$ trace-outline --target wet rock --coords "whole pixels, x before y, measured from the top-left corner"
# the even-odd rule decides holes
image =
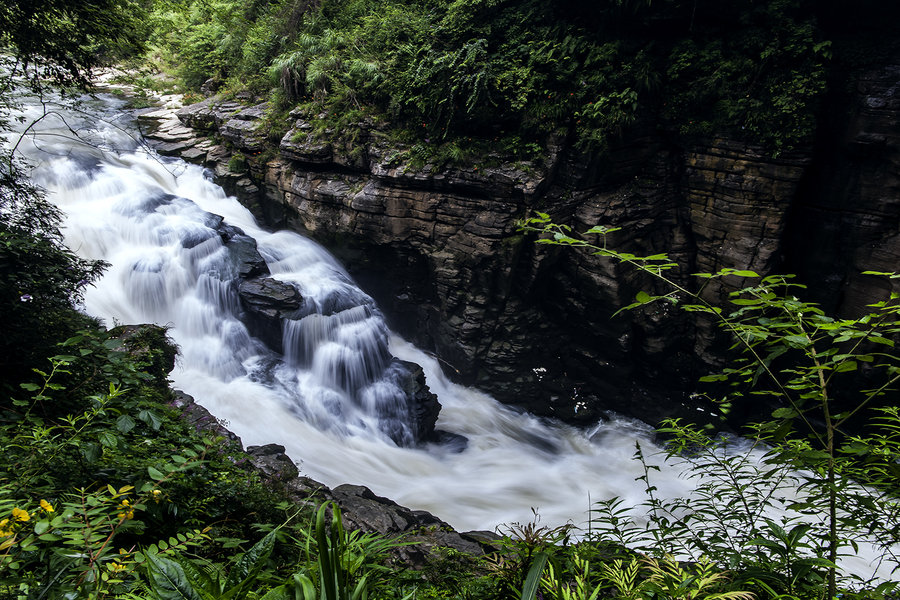
[[[244,321],[251,333],[263,340],[273,351],[282,352],[283,336],[282,319],[295,317],[303,302],[303,297],[293,285],[267,277],[256,277],[248,279],[242,279],[238,286],[238,292],[242,307],[246,313]]]
[[[407,397],[410,410],[410,420],[412,428],[412,434],[416,443],[420,443],[428,441],[436,441],[435,427],[441,408],[437,396],[431,392],[426,383],[424,371],[420,365],[407,361],[396,361],[402,364],[405,369],[409,374],[404,382],[404,391]]]
[[[332,492],[334,498],[341,508],[345,528],[377,533],[388,536],[404,535],[403,540],[416,544],[396,549],[395,553],[403,561],[414,568],[423,567],[427,562],[430,554],[442,548],[449,548],[475,556],[479,556],[485,553],[485,547],[475,538],[457,532],[448,524],[426,511],[414,511],[402,506],[391,500],[377,495],[365,486],[342,485],[335,488]]]
[[[229,251],[230,261],[238,277],[242,280],[262,275],[268,274],[269,270],[264,258],[259,254],[255,240],[243,232],[240,228],[222,223],[216,228]]]
[[[227,424],[214,417],[208,410],[196,403],[193,397],[179,390],[175,390],[172,406],[181,410],[183,419],[200,431],[211,433],[215,436],[219,436],[232,443],[241,446],[241,439],[227,428]]]
[[[314,510],[323,502],[333,500],[340,506],[345,529],[376,533],[389,537],[402,537],[404,542],[413,544],[398,547],[391,551],[393,558],[413,568],[424,567],[433,556],[437,556],[448,548],[475,556],[480,556],[493,549],[492,544],[500,537],[489,532],[459,533],[444,521],[426,511],[409,509],[362,486],[340,485],[333,490],[320,482],[300,474],[297,465],[285,452],[285,448],[277,444],[248,447],[245,453],[247,467],[256,471],[267,485],[282,492],[298,506],[304,505]],[[184,392],[176,392],[175,406],[182,409],[184,418],[198,429],[220,436],[240,446],[240,440]],[[237,455],[240,464],[246,462]]]
[[[267,478],[283,482],[297,478],[299,474],[299,470],[292,460],[286,455],[284,446],[276,444],[269,444],[261,446],[250,446],[246,448],[246,452],[251,458],[251,464]]]

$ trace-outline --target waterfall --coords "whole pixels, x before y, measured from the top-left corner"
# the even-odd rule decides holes
[[[65,214],[64,231],[69,247],[84,257],[112,263],[102,279],[85,293],[85,310],[109,324],[153,322],[167,327],[182,353],[172,377],[174,387],[186,391],[250,445],[279,443],[298,464],[302,473],[331,486],[346,483],[361,484],[410,508],[429,510],[461,530],[491,529],[502,523],[529,522],[535,508],[545,524],[584,523],[592,500],[621,496],[626,506],[639,506],[645,499],[642,466],[632,458],[638,442],[648,457],[654,452],[650,428],[637,421],[615,417],[581,430],[505,408],[485,394],[448,382],[435,360],[390,332],[373,300],[355,285],[341,265],[320,246],[295,232],[264,230],[246,209],[214,183],[205,169],[148,152],[130,134],[114,100],[92,101],[88,115],[65,117],[82,139],[74,139],[60,119],[46,118],[39,133],[20,146],[34,165],[33,176]],[[294,315],[283,323],[281,351],[268,348],[245,324],[236,281],[241,267],[223,236],[223,228],[251,237],[268,270],[268,277],[296,289],[302,300]],[[465,450],[434,444],[411,446],[402,384],[403,368],[395,358],[421,364],[429,387],[443,406],[437,427],[468,439]],[[692,487],[677,466],[658,461],[654,484],[660,497],[686,496]],[[870,570],[861,558],[859,572]]]

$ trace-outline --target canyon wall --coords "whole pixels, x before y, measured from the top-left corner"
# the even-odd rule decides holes
[[[317,130],[314,116],[291,114],[292,127],[277,145],[262,135],[265,106],[212,98],[179,111],[180,122],[163,122],[156,134],[161,152],[175,154],[213,168],[221,181],[270,225],[303,231],[333,251],[384,310],[393,328],[439,358],[449,376],[530,411],[576,423],[590,423],[610,409],[654,421],[666,416],[702,417],[705,407],[694,382],[722,359],[713,324],[684,317],[662,302],[613,317],[639,290],[662,291],[658,283],[585,252],[538,244],[518,229],[518,222],[540,210],[581,232],[597,224],[623,228],[607,239],[613,247],[639,254],[666,253],[681,266],[674,276],[691,283],[691,274],[731,267],[765,274],[790,271],[811,286],[810,296],[838,314],[854,314],[890,293],[889,281],[859,274],[864,270],[895,271],[900,263],[900,158],[898,154],[899,60],[848,75],[848,86],[828,97],[819,138],[810,147],[774,157],[757,147],[725,137],[675,144],[654,128],[638,127],[602,157],[582,156],[562,138],[552,141],[543,163],[513,163],[493,155],[462,169],[416,165],[376,127],[363,123],[352,146]],[[708,299],[720,300],[741,281],[734,278],[703,290]]]

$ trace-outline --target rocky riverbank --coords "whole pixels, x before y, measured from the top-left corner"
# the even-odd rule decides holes
[[[345,526],[349,529],[395,537],[401,536],[410,544],[394,549],[396,558],[415,568],[424,566],[432,554],[447,548],[477,556],[492,550],[491,544],[500,537],[494,532],[481,531],[460,533],[439,518],[425,511],[408,509],[387,498],[378,496],[366,487],[357,485],[339,485],[333,489],[300,473],[294,460],[286,455],[284,447],[276,444],[244,447],[240,439],[190,396],[179,391],[173,391],[171,406],[181,412],[182,418],[198,430],[219,438],[237,462],[257,472],[267,486],[297,506],[317,506],[326,501],[334,501],[340,506]],[[148,373],[161,389],[167,389],[166,375],[174,368],[177,349],[167,340],[165,328],[144,324],[118,327],[113,332],[132,355],[157,357]]]

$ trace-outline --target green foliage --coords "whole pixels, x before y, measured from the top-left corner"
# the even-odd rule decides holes
[[[293,581],[286,585],[286,589],[291,586],[300,591],[303,600],[342,600],[364,600],[372,590],[386,583],[386,577],[392,575],[391,571],[382,565],[391,550],[409,544],[401,539],[393,539],[371,533],[367,534],[357,531],[345,531],[340,510],[336,503],[323,503],[316,512],[314,526],[311,531],[302,531],[306,541],[306,567],[293,576]]]
[[[156,36],[187,85],[196,89],[207,77],[232,81],[232,87],[266,93],[265,84],[276,85],[287,102],[311,102],[332,117],[357,109],[389,118],[397,133],[415,131],[418,139],[438,142],[475,136],[487,140],[514,138],[543,147],[549,135],[567,131],[582,150],[604,151],[637,122],[654,123],[688,140],[697,135],[723,133],[762,144],[775,154],[807,142],[813,130],[818,99],[823,93],[830,43],[819,33],[812,4],[806,0],[737,1],[723,11],[704,2],[687,3],[676,0],[656,2],[606,0],[582,7],[564,1],[507,3],[482,0],[321,2],[318,6],[297,0],[245,3],[230,0],[187,2],[157,11]]]
[[[513,523],[500,529],[504,536],[500,542],[500,549],[488,558],[490,569],[495,578],[498,589],[504,593],[516,593],[524,589],[526,594],[536,590],[536,578],[540,578],[540,572],[544,565],[559,554],[566,551],[573,526],[565,525],[554,527],[539,525],[540,517],[534,510],[534,519],[527,523]]]
[[[865,540],[884,549],[886,560],[900,565],[890,549],[897,541],[897,517],[898,409],[887,402],[900,383],[900,357],[893,351],[900,328],[900,294],[868,306],[870,312],[854,319],[828,317],[817,305],[799,299],[804,287],[783,276],[760,276],[751,271],[724,269],[712,274],[697,274],[701,286],[691,290],[666,273],[677,266],[665,254],[641,257],[609,248],[605,240],[616,228],[594,226],[585,234],[599,236],[598,243],[590,242],[567,227],[555,224],[541,212],[523,226],[542,235],[538,242],[571,246],[630,266],[664,283],[671,291],[657,296],[640,291],[627,310],[663,301],[714,318],[733,341],[737,354],[720,373],[703,378],[709,382],[727,382],[736,390],[724,398],[721,411],[726,414],[734,402],[764,399],[775,407],[770,418],[750,428],[756,439],[769,445],[760,463],[732,454],[696,430],[671,422],[661,431],[675,437],[671,455],[691,459],[692,473],[701,480],[697,500],[666,502],[655,497],[646,461],[644,474],[652,529],[633,528],[617,503],[611,500],[600,507],[607,522],[599,527],[604,534],[616,529],[614,540],[632,543],[649,534],[659,552],[663,539],[685,545],[678,550],[705,554],[750,573],[757,571],[759,588],[791,595],[825,589],[828,598],[836,595],[842,548]],[[730,313],[706,300],[703,286],[725,277],[729,283],[752,282],[729,293]],[[796,498],[785,499],[790,483],[797,484]],[[699,462],[690,457],[699,447],[703,453]],[[783,514],[779,521],[771,519],[772,508]],[[895,274],[871,273],[896,279]]]
[[[156,600],[182,600],[186,599],[207,600],[242,600],[256,588],[258,578],[272,552],[276,537],[276,531],[271,531],[238,558],[231,567],[226,575],[211,565],[198,566],[178,554],[169,558],[151,552],[146,554],[145,565],[151,592]]]
[[[27,2],[5,3],[0,7],[0,48],[10,50],[15,58],[15,66],[0,77],[4,82],[9,78],[24,76],[33,88],[42,89],[49,80],[56,84],[86,86],[92,68],[132,56],[142,50],[148,33],[145,26],[148,4],[139,0],[31,0]]]
[[[242,173],[246,171],[248,167],[247,159],[243,154],[236,152],[230,157],[228,164],[228,170],[232,173]]]

